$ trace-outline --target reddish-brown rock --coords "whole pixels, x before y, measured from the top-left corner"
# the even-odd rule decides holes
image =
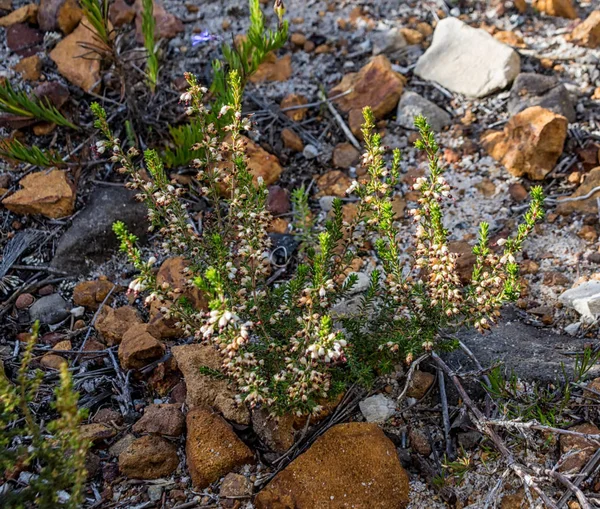
[[[591,48],[596,48],[600,46],[600,10],[595,10],[580,24],[574,29],[569,38],[569,40],[575,44]]]
[[[543,12],[551,16],[568,18],[569,19],[573,19],[577,18],[577,13],[570,0],[533,0],[532,5],[536,10]]]
[[[563,215],[568,215],[574,212],[585,214],[592,214],[596,215],[598,212],[597,200],[600,196],[600,190],[592,194],[589,198],[582,200],[566,202],[562,203],[559,197],[556,213]],[[587,195],[593,189],[600,186],[600,166],[591,170],[586,176],[582,184],[567,198],[576,198]]]
[[[33,22],[36,20],[38,11],[38,5],[31,3],[33,4],[28,4],[17,9],[5,16],[0,18],[0,27],[8,27],[12,25],[23,23]]]
[[[563,472],[567,472],[571,471],[579,473],[599,447],[594,442],[580,436],[564,435],[560,435],[560,446],[561,454],[571,453],[569,455],[561,465],[559,470]],[[568,430],[585,434],[591,434],[600,435],[600,429],[592,423],[585,423],[573,427]]]
[[[280,453],[284,453],[294,444],[295,438],[295,416],[291,414],[276,417],[270,416],[268,411],[264,408],[255,408],[252,412],[252,427],[263,443],[273,451]]]
[[[110,4],[109,11],[109,18],[112,23],[115,27],[119,27],[124,25],[132,23],[136,15],[135,5],[130,5],[124,0],[116,0]]]
[[[132,429],[136,433],[151,433],[169,436],[179,436],[183,433],[185,425],[185,418],[181,410],[181,405],[175,404],[153,404],[146,408],[143,415],[135,424]]]
[[[111,282],[105,279],[99,279],[97,280],[80,282],[75,287],[73,293],[73,301],[76,306],[83,306],[90,310],[97,310],[99,306],[108,296],[112,289],[111,297],[108,298],[107,303],[108,305],[116,293],[114,292],[115,285]]]
[[[332,170],[318,177],[316,183],[319,190],[316,197],[326,196],[346,197],[346,190],[351,186],[351,179],[339,170]]]
[[[147,435],[140,438],[131,443],[119,456],[119,470],[125,475],[130,478],[145,479],[155,479],[171,475],[175,470],[179,463],[176,446],[167,440],[161,437]]]
[[[125,333],[131,327],[138,324],[143,324],[136,309],[130,306],[123,306],[115,309],[105,305],[100,313],[96,321],[95,328],[101,335],[109,346],[120,344]]]
[[[77,0],[41,0],[37,16],[38,25],[43,31],[47,32],[60,30],[65,34],[70,34],[78,24],[82,18],[83,12]]]
[[[308,103],[307,99],[303,96],[299,94],[287,94],[284,98],[280,104],[280,108],[283,110],[287,108],[300,106],[304,105]],[[284,114],[292,120],[296,122],[302,121],[305,117],[308,110],[307,108],[297,108],[288,111],[284,111]]]
[[[291,54],[287,54],[278,59],[274,53],[269,53],[264,62],[260,65],[255,73],[249,78],[252,83],[259,83],[267,81],[287,81],[290,77],[292,73],[291,58]]]
[[[41,46],[44,37],[42,32],[36,28],[32,27],[26,23],[18,23],[16,24],[11,24],[6,30],[6,44],[9,49],[18,55],[23,57],[30,56],[41,50]]]
[[[245,136],[240,136],[246,145],[246,152],[248,168],[256,181],[261,177],[266,186],[273,184],[277,181],[283,170],[276,155],[271,154],[254,142]],[[232,166],[232,162],[220,163],[220,167],[225,174],[230,173]],[[229,177],[225,177],[221,190],[222,194],[227,191],[229,184]],[[226,138],[227,142],[231,138]]]
[[[94,443],[98,442],[114,437],[117,433],[115,429],[111,426],[106,424],[100,423],[92,423],[81,425],[79,428],[80,435],[82,439]]]
[[[73,84],[81,88],[85,91],[98,91],[100,84],[100,60],[95,58],[81,58],[90,51],[81,46],[84,44],[97,46],[99,43],[93,30],[85,18],[84,18],[74,31],[62,39],[50,53],[49,56],[56,64],[60,74]]]
[[[400,464],[395,447],[376,424],[353,422],[334,426],[316,440],[309,450],[298,457],[272,480],[255,498],[256,509],[292,508],[297,509],[307,509],[337,507],[350,507],[376,509],[403,509],[409,504],[409,481],[408,476]]]
[[[183,297],[197,310],[204,310],[207,306],[206,298],[200,289],[190,283],[191,276],[187,275],[187,268],[189,264],[183,257],[172,257],[166,259],[161,265],[156,277],[157,285],[163,286],[168,285],[169,298],[176,299]]]
[[[295,152],[302,152],[304,149],[304,144],[302,140],[298,134],[289,128],[284,128],[281,133],[281,137],[285,148],[287,148]]]
[[[220,503],[224,509],[241,509],[242,503],[245,499],[249,500],[251,498],[253,491],[253,486],[251,481],[241,474],[230,473],[226,475],[221,484],[219,493],[220,499]]]
[[[344,112],[356,111],[361,112],[365,106],[370,106],[376,118],[381,118],[395,109],[402,93],[406,79],[402,75],[392,70],[391,63],[385,55],[378,55],[370,60],[359,72],[346,74],[340,83],[330,91],[330,97],[352,90],[349,94],[334,100],[335,104]]]
[[[195,487],[200,489],[204,488],[224,475],[244,465],[254,463],[253,453],[237,436],[228,423],[220,416],[205,408],[196,408],[189,411],[186,419],[187,427],[186,454],[187,464],[192,481]]]
[[[503,131],[495,131],[484,134],[482,138],[483,146],[493,158],[504,164],[512,175],[519,177],[525,176],[533,180],[542,180],[553,168],[562,153],[567,133],[568,123],[566,118],[551,111],[534,105],[513,116],[506,125]]]
[[[172,347],[172,353],[180,370],[183,374],[187,390],[186,403],[190,408],[211,406],[223,414],[228,420],[247,425],[250,421],[250,414],[245,405],[236,403],[235,398],[236,394],[227,381],[202,374],[199,369],[204,366],[214,370],[221,370],[222,362],[221,355],[211,344],[192,344]]]
[[[274,215],[279,215],[287,213],[291,210],[291,205],[288,191],[280,186],[276,185],[270,187],[268,191],[267,206],[267,210]]]
[[[153,7],[153,12],[155,20],[155,39],[171,39],[184,31],[183,22],[176,16],[165,10],[162,2],[155,0]],[[142,23],[142,0],[136,0],[135,7],[137,15],[135,20],[136,30],[136,38],[138,42],[143,42]]]
[[[39,79],[41,74],[42,64],[41,58],[37,55],[33,55],[28,57],[23,58],[12,68],[16,71],[19,72],[24,79],[30,81],[35,81]]]
[[[408,398],[409,397],[417,399],[421,399],[427,392],[433,383],[435,379],[435,375],[428,372],[417,370],[412,377],[411,382],[406,394]]]
[[[41,171],[27,175],[19,182],[22,189],[4,199],[1,203],[8,209],[19,214],[40,214],[50,218],[56,218],[67,217],[73,213],[75,194],[74,188],[69,179],[66,171],[54,170],[49,172]]]
[[[334,167],[342,169],[347,169],[357,165],[360,160],[360,152],[351,144],[346,142],[336,145],[333,151],[332,162]]]
[[[35,299],[34,299],[33,295],[32,295],[28,293],[24,293],[20,295],[19,296],[15,302],[15,307],[18,309],[25,309],[29,307],[33,303]]]
[[[164,347],[152,334],[153,330],[152,327],[146,324],[140,324],[131,326],[124,335],[118,349],[118,354],[121,365],[124,370],[135,369],[139,369],[160,358],[164,353]]]

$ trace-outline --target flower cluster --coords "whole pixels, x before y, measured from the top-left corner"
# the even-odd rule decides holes
[[[516,255],[542,213],[542,191],[534,188],[532,204],[515,237],[504,242],[502,254],[488,248],[487,225],[482,224],[471,284],[463,286],[457,271],[457,255],[449,250],[441,207],[451,194],[438,160],[438,146],[424,118],[416,121],[421,136],[416,146],[427,153],[430,175],[417,179],[412,188],[420,193],[416,208],[410,212],[415,227],[415,249],[408,256],[400,242],[392,200],[400,181],[400,153],[395,150],[389,165],[378,133],[374,133],[374,115],[365,108],[364,136],[366,148],[362,161],[367,176],[353,182],[347,192],[357,197],[355,214],[346,217],[341,199],[334,201],[330,218],[319,233],[313,233],[307,192],[300,188],[293,192],[295,231],[302,242],[295,273],[275,274],[271,262],[273,248],[268,231],[272,219],[266,207],[267,193],[263,180],[254,176],[248,166],[244,133],[253,127],[241,113],[242,80],[235,70],[229,75],[230,102],[220,107],[218,124],[203,102],[206,89],[187,73],[189,88],[180,98],[201,130],[196,148],[200,156],[194,162],[205,211],[198,221],[191,219],[181,198],[186,190],[169,181],[156,151],[144,152],[146,175],[136,160],[137,150],[123,150],[110,131],[100,108],[95,106],[98,127],[106,137],[97,150],[109,149],[149,208],[150,218],[167,254],[185,257],[187,283],[201,290],[208,307],[195,308],[166,283],[158,284],[152,268],[156,259],[143,260],[133,238],[121,224],[114,225],[122,246],[140,273],[130,287],[135,292],[150,290],[146,302],[156,306],[188,335],[212,344],[222,355],[222,372],[237,386],[240,403],[267,406],[272,413],[293,412],[300,414],[319,412],[325,400],[334,397],[350,383],[371,381],[376,374],[384,372],[401,359],[408,363],[424,351],[450,347],[445,337],[453,330],[466,324],[485,331],[496,318],[501,305],[518,295]],[[378,262],[356,311],[339,311],[358,280],[354,266],[373,246]]]

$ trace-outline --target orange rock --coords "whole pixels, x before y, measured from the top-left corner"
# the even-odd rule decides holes
[[[290,38],[290,42],[295,46],[299,47],[303,47],[307,40],[306,36],[300,32],[296,32],[292,34]]]
[[[283,111],[285,108],[301,106],[308,103],[307,99],[303,96],[299,94],[289,94],[281,101],[280,107]],[[302,121],[306,116],[308,109],[306,108],[298,108],[288,111],[284,111],[284,114],[293,121],[298,122]]]
[[[221,370],[222,362],[221,354],[211,345],[207,344],[189,344],[191,345],[173,346],[172,351],[178,367],[183,375],[187,389],[186,400],[188,407],[213,407],[223,414],[228,420],[247,425],[250,421],[250,414],[245,405],[236,403],[235,398],[236,394],[226,380],[216,378],[201,373],[199,368],[204,367],[214,370]]]
[[[352,90],[349,94],[339,98],[334,101],[342,111],[351,113],[354,111],[360,113],[365,106],[370,106],[376,118],[381,118],[395,109],[402,93],[406,80],[402,75],[392,70],[391,63],[385,55],[378,55],[370,60],[359,72],[346,74],[340,83],[330,91],[330,97]]]
[[[118,349],[118,354],[121,365],[124,370],[135,369],[139,369],[160,358],[164,353],[164,347],[151,332],[155,332],[150,325],[144,324],[139,324],[131,326],[124,335]]]
[[[574,212],[585,214],[598,214],[597,198],[600,198],[600,191],[597,191],[588,198],[584,200],[573,201],[561,203],[560,197],[556,210],[557,214],[568,215]],[[587,195],[593,188],[600,186],[600,166],[590,171],[583,182],[569,198],[576,198]]]
[[[59,354],[53,353],[47,353],[41,358],[40,362],[43,366],[54,369],[59,369],[64,364],[68,364],[67,360]],[[64,351],[72,349],[72,345],[71,341],[67,340],[57,342],[52,349],[54,351]]]
[[[296,152],[302,152],[304,149],[304,144],[302,140],[299,135],[295,133],[292,129],[288,128],[284,128],[281,133],[282,140],[285,148],[288,148]]]
[[[116,0],[110,4],[109,11],[109,18],[112,23],[115,27],[118,27],[132,23],[136,15],[135,5],[130,5],[124,0]]]
[[[156,479],[171,475],[175,470],[180,462],[177,453],[177,446],[165,439],[154,435],[146,435],[132,442],[119,456],[119,470],[125,475],[130,478],[145,479]]]
[[[116,435],[116,431],[113,427],[103,423],[91,423],[79,426],[79,432],[82,439],[94,443],[102,441],[113,437]]]
[[[105,279],[101,279],[97,280],[80,282],[75,286],[73,294],[73,300],[76,306],[83,306],[91,310],[97,310],[100,305],[112,290],[111,298],[114,297],[114,291],[115,285],[111,282]]]
[[[404,37],[404,38],[409,45],[415,45],[420,44],[424,41],[424,36],[421,31],[409,28],[401,28],[400,31]]]
[[[429,36],[433,33],[433,29],[429,23],[423,22],[419,22],[416,26],[416,30],[420,32],[424,37],[428,37]]]
[[[44,136],[49,134],[53,132],[57,125],[51,122],[42,122],[35,124],[32,128],[33,133],[37,136]]]
[[[34,4],[27,4],[5,16],[0,18],[0,27],[8,27],[15,24],[22,23],[31,23],[35,22],[37,17],[38,11],[38,6]]]
[[[496,39],[503,43],[513,47],[520,48],[525,48],[526,44],[521,36],[511,31],[498,31],[492,36]]]
[[[582,437],[567,435],[560,435],[560,449],[562,454],[571,453],[559,467],[560,472],[570,472],[568,471],[580,472],[598,448],[598,445],[591,441]],[[585,434],[600,434],[600,429],[592,423],[585,423],[569,428],[569,430]]]
[[[553,168],[562,153],[567,133],[568,122],[566,118],[551,111],[538,106],[534,106],[526,109],[511,118],[502,131],[489,132],[484,134],[481,141],[484,147],[492,157],[505,165],[511,174],[517,177],[525,176],[533,180],[542,180]]]
[[[12,68],[16,71],[19,72],[24,79],[30,81],[36,81],[40,78],[42,66],[42,62],[38,54],[23,58]]]
[[[109,346],[120,344],[125,333],[128,329],[134,325],[141,324],[142,322],[136,309],[130,306],[123,306],[115,309],[108,306],[105,306],[100,313],[96,321],[95,328],[105,340]]]
[[[343,169],[347,169],[357,165],[360,160],[360,153],[351,143],[340,143],[333,149],[332,162],[334,167]]]
[[[44,171],[30,174],[20,180],[21,189],[4,199],[2,203],[7,209],[19,214],[41,214],[50,218],[58,218],[70,216],[73,212],[75,197],[75,191],[67,176],[67,171],[53,170],[48,173]]]
[[[254,457],[252,451],[242,442],[224,419],[207,408],[196,408],[189,411],[187,417],[186,461],[193,484],[196,488],[203,489],[224,475],[241,466],[254,463]]]
[[[156,276],[157,285],[161,286],[168,285],[169,296],[174,299],[182,297],[185,297],[190,304],[197,310],[202,310],[206,309],[207,305],[206,299],[202,291],[194,285],[188,283],[190,278],[186,274],[189,263],[183,257],[172,257],[166,259],[162,264]]]
[[[256,509],[288,508],[305,509],[349,506],[372,509],[405,508],[409,502],[409,478],[401,465],[394,445],[391,441],[376,424],[353,422],[334,426],[322,436],[304,453],[297,458],[274,478],[255,498]]]
[[[576,27],[571,34],[569,40],[575,44],[591,48],[596,48],[600,46],[600,10],[595,10],[589,15],[587,19]]]
[[[100,87],[100,60],[93,58],[80,58],[90,51],[82,47],[81,43],[96,46],[99,44],[94,31],[84,18],[74,31],[61,40],[49,54],[50,58],[56,63],[59,73],[73,84],[81,88],[85,91],[92,91],[97,92]]]
[[[41,0],[37,16],[37,19],[40,29],[47,32],[59,30],[66,34],[71,33],[82,19],[83,12],[77,0]]]
[[[275,155],[271,154],[254,142],[245,136],[240,137],[246,142],[246,155],[248,159],[248,167],[255,180],[255,182],[260,176],[267,187],[276,182],[283,171],[278,159]],[[225,163],[221,163],[220,167],[228,172],[232,168],[232,163],[229,162]],[[227,189],[228,178],[226,177],[222,186],[223,192]]]
[[[171,39],[184,31],[184,27],[183,23],[179,18],[165,10],[161,1],[155,0],[153,6],[153,13],[155,20],[155,37],[158,39]],[[136,30],[136,40],[143,43],[142,20],[142,0],[136,0],[135,4],[136,16],[135,22]]]
[[[551,16],[568,18],[569,19],[573,19],[577,18],[577,13],[570,0],[533,0],[532,5],[534,8]]]
[[[594,91],[593,96],[592,94],[591,99],[596,101],[600,101],[600,87],[597,87]]]
[[[317,197],[327,196],[346,197],[346,190],[351,186],[351,180],[341,170],[332,170],[318,177],[316,183],[319,190]]]
[[[283,234],[288,233],[289,227],[289,222],[285,219],[280,217],[278,218],[273,218],[268,228],[268,233],[274,233]]]
[[[287,54],[278,59],[274,53],[269,53],[269,54],[263,63],[259,66],[257,70],[249,79],[253,83],[259,83],[267,81],[287,81],[290,77],[292,73],[291,58],[291,54]]]
[[[514,0],[513,2],[516,9],[521,13],[525,13],[527,9],[527,4],[525,0]]]

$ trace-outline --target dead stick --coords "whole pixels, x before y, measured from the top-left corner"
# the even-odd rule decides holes
[[[331,102],[328,100],[323,92],[320,92],[320,96],[327,106],[329,110],[348,139],[356,149],[357,148],[360,152],[361,148],[360,144],[339,113],[337,111]]]
[[[446,443],[446,453],[450,459],[453,457],[453,449],[451,440],[450,435],[450,422],[447,397],[445,386],[445,382],[443,370],[438,370],[438,381],[440,397],[440,401],[442,409],[442,413],[444,428],[444,435]]]
[[[533,476],[525,471],[522,465],[518,463],[511,452],[491,425],[488,420],[474,403],[460,382],[459,378],[439,356],[434,352],[432,352],[432,357],[439,366],[453,382],[465,405],[469,409],[475,424],[480,431],[492,440],[496,447],[506,459],[507,465],[522,481],[525,486],[534,490],[549,509],[558,509],[554,502],[544,493],[534,480]]]

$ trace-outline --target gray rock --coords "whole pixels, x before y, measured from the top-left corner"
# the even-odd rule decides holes
[[[121,187],[98,187],[92,191],[92,196],[86,207],[74,220],[71,226],[59,241],[51,266],[60,270],[75,274],[84,274],[106,261],[118,251],[118,241],[112,230],[113,223],[119,220],[124,222],[132,233],[139,237],[143,243],[147,234],[147,209],[145,205],[135,200],[135,192]]]
[[[70,314],[66,300],[60,295],[60,294],[57,293],[42,297],[35,302],[29,309],[30,317],[32,321],[38,320],[43,324],[51,325],[59,322],[67,318]]]
[[[369,274],[362,272],[353,272],[347,276],[349,277],[352,273],[357,276],[357,280],[349,293],[351,295],[357,294],[363,292],[367,290],[370,284],[370,278]]]
[[[367,398],[359,403],[359,407],[361,412],[367,421],[368,422],[383,423],[393,415],[394,415],[396,409],[395,404],[392,400],[382,394],[378,394]]]
[[[565,86],[554,76],[547,76],[534,73],[521,73],[516,78],[511,89],[507,107],[508,111],[512,116],[532,106],[539,106],[564,116],[571,122],[576,121],[576,114],[571,97]]]
[[[562,293],[559,297],[559,301],[565,305],[576,310],[582,317],[585,321],[595,321],[600,315],[600,281],[594,281],[592,280],[570,289]]]
[[[512,48],[498,41],[485,31],[473,28],[455,18],[447,18],[438,22],[433,37],[432,44],[419,59],[414,73],[424,79],[436,82],[451,91],[473,97],[483,97],[508,86],[520,72],[520,57]]]
[[[572,336],[575,336],[579,331],[581,327],[581,322],[576,322],[568,325],[564,327],[564,331],[568,334]]]
[[[154,502],[158,502],[161,498],[162,497],[163,487],[159,485],[150,485],[148,488],[147,493],[150,501]]]
[[[320,198],[319,199],[319,204],[321,208],[324,212],[328,212],[332,209],[333,205],[333,202],[335,198],[334,196],[324,196]]]
[[[393,27],[388,29],[375,31],[370,36],[373,48],[373,55],[385,54],[389,56],[393,55],[407,46],[407,43],[399,28]]]
[[[451,117],[447,112],[430,101],[416,93],[409,91],[405,91],[402,95],[398,105],[397,114],[397,121],[399,125],[407,129],[415,129],[414,120],[418,115],[422,115],[426,117],[428,122],[435,131],[438,132],[451,123]]]
[[[316,158],[319,154],[318,148],[313,145],[308,144],[304,147],[303,154],[306,159],[312,159]]]
[[[577,351],[582,351],[587,340],[553,332],[545,328],[538,328],[523,322],[514,308],[505,309],[498,325],[485,334],[481,334],[475,331],[461,331],[456,336],[465,343],[484,367],[501,361],[503,371],[509,376],[513,373],[522,380],[554,383],[563,375],[563,366],[567,373],[572,373],[576,357],[567,353]],[[461,350],[446,355],[450,368],[467,371],[475,368]],[[598,369],[594,367],[593,372],[598,374]],[[470,387],[476,391],[478,387]]]

